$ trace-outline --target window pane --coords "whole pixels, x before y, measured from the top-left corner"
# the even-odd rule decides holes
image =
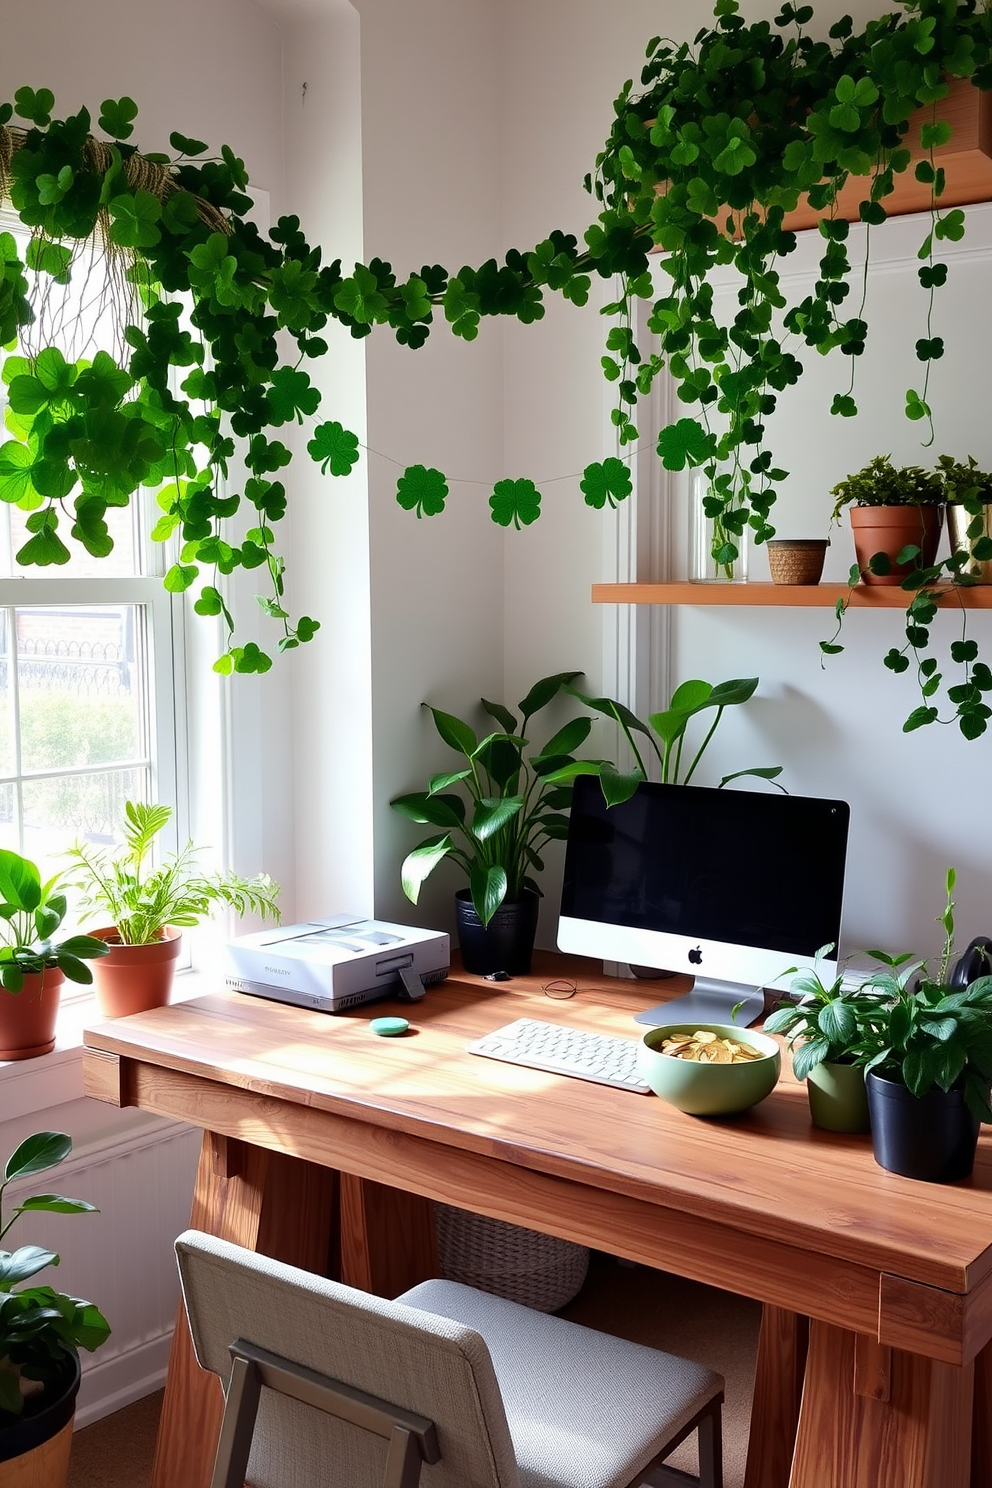
[[[23,773],[28,774],[50,769],[132,761],[145,755],[142,694],[136,680],[142,633],[140,607],[129,604],[100,607],[20,607],[16,613],[18,695]]]
[[[145,767],[130,770],[101,772],[25,782],[22,790],[24,825],[24,854],[43,866],[43,872],[51,873],[66,868],[64,853],[77,839],[99,843],[111,843],[117,839],[124,816],[124,804],[127,799],[149,799],[150,773]]]

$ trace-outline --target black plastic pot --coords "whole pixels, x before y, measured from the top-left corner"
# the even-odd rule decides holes
[[[56,1436],[73,1419],[81,1375],[78,1356],[66,1361],[64,1381],[61,1386],[49,1387],[26,1404],[24,1414],[9,1425],[0,1428],[0,1463],[22,1457],[43,1447]],[[28,1475],[22,1480],[27,1483],[32,1480]]]
[[[483,975],[503,970],[511,975],[525,975],[529,973],[538,920],[539,896],[532,892],[525,892],[517,901],[504,901],[487,926],[483,925],[473,906],[469,889],[457,891],[455,896],[457,928],[463,966],[470,973]]]
[[[980,1123],[967,1107],[962,1090],[953,1088],[947,1093],[935,1087],[919,1097],[914,1096],[903,1083],[884,1078],[873,1070],[866,1077],[874,1156],[877,1163],[889,1171],[918,1180],[942,1183],[953,1182],[969,1176],[973,1169]]]

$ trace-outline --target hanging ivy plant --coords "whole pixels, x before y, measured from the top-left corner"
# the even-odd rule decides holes
[[[594,274],[617,282],[602,370],[618,392],[613,417],[621,450],[638,439],[635,406],[663,369],[673,378],[687,414],[659,432],[656,447],[667,469],[702,468],[722,562],[730,562],[746,525],[765,541],[782,471],[765,442],[765,421],[802,372],[801,354],[839,352],[853,369],[833,396],[832,413],[849,418],[858,411],[853,370],[869,336],[863,303],[853,303],[847,220],[837,214],[837,195],[850,180],[864,182],[858,216],[870,228],[882,222],[897,177],[910,169],[929,191],[931,210],[921,251],[920,379],[904,395],[908,418],[929,421],[928,378],[944,347],[930,323],[933,296],[947,278],[935,246],[964,234],[963,212],[943,209],[944,174],[933,152],[950,138],[940,110],[952,78],[992,90],[992,21],[976,0],[912,0],[856,32],[847,17],[822,42],[808,36],[812,7],[785,3],[774,22],[744,23],[735,0],[717,0],[714,24],[688,45],[652,39],[638,92],[627,82],[616,102],[614,126],[587,184],[601,208],[583,243],[557,229],[533,249],[453,272],[432,264],[402,280],[379,258],[348,273],[308,244],[297,217],[282,217],[265,237],[245,216],[251,205],[244,163],[227,147],[211,159],[203,142],[172,134],[170,155],[141,155],[130,142],[138,109],[129,98],[103,102],[94,138],[87,110],[59,122],[50,91],[23,88],[0,111],[0,191],[34,235],[24,263],[10,234],[0,236],[0,345],[5,345],[11,439],[0,448],[0,497],[27,509],[30,536],[19,561],[63,564],[69,536],[97,557],[108,553],[107,508],[127,504],[141,485],[156,488],[161,514],[154,537],[179,536],[179,558],[165,577],[171,591],[197,590],[196,610],[224,618],[231,643],[216,665],[220,671],[262,671],[272,663],[261,647],[236,644],[221,579],[238,568],[262,570],[270,586],[261,604],[280,626],[279,650],[294,648],[317,631],[314,619],[290,620],[275,530],[288,502],[282,475],[291,458],[279,432],[294,423],[308,426],[308,454],[331,476],[347,475],[359,460],[359,439],[335,419],[318,422],[322,402],[305,363],[328,352],[323,333],[332,318],[361,338],[382,324],[413,350],[423,345],[436,322],[472,341],[484,316],[510,315],[528,324],[542,317],[548,291],[585,305]],[[141,311],[123,327],[126,355],[67,361],[53,344],[19,356],[16,342],[34,317],[29,274],[59,280],[71,275],[76,246],[96,231],[124,258]],[[818,213],[823,249],[814,288],[797,303],[788,303],[778,268],[797,243],[784,218],[805,197]],[[525,478],[497,481],[488,500],[495,523],[520,528],[540,516],[541,489]],[[449,490],[444,473],[414,463],[400,476],[396,499],[419,517],[441,513]],[[615,457],[587,464],[579,484],[589,506],[616,506],[631,490],[626,462]],[[717,269],[739,273],[738,310],[726,326],[716,315],[711,274]],[[652,300],[650,349],[638,347],[633,326],[638,299]],[[911,156],[908,120],[928,107],[920,160]],[[655,249],[668,286],[656,299],[649,255]]]

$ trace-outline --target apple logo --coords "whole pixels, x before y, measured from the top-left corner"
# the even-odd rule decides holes
[[[698,946],[695,948],[688,951],[688,961],[694,965],[700,965],[702,961],[702,955],[700,947]]]

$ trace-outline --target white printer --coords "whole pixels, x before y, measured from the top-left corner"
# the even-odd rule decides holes
[[[233,990],[335,1014],[406,990],[406,996],[419,996],[423,987],[446,977],[450,967],[450,939],[448,934],[342,913],[329,918],[270,929],[238,937],[228,943],[226,985]]]

